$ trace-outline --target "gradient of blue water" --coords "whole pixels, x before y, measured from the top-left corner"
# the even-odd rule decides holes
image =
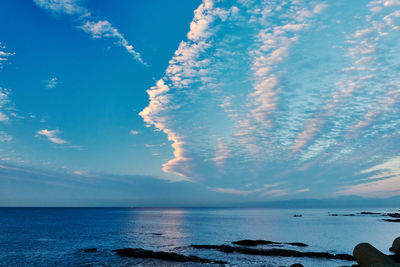
[[[114,255],[113,249],[128,247],[139,247],[152,250],[169,251],[228,261],[231,265],[244,266],[269,266],[288,265],[299,262],[307,266],[332,266],[351,265],[351,262],[328,260],[302,259],[274,257],[249,256],[237,254],[227,254],[210,250],[198,250],[187,247],[191,244],[227,244],[238,239],[264,239],[283,242],[303,242],[311,245],[306,248],[293,248],[308,251],[322,251],[352,254],[353,247],[359,242],[369,242],[387,254],[393,239],[400,234],[400,223],[383,222],[380,215],[362,215],[351,217],[336,217],[328,216],[328,211],[343,214],[360,212],[360,209],[255,209],[192,208],[182,209],[102,208],[0,208],[0,266],[129,266],[136,265],[145,266],[149,265],[164,266],[195,266],[196,264],[181,264],[151,260],[125,259]],[[97,247],[99,252],[85,253],[81,249]],[[389,209],[368,209],[371,211],[392,212],[397,210]],[[303,214],[302,218],[294,218],[293,214]]]

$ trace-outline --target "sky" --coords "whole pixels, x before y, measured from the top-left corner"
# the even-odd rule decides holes
[[[0,9],[0,144],[0,206],[59,205],[149,205],[166,204],[256,202],[296,199],[352,197],[383,198],[400,196],[400,45],[400,0],[345,1],[177,0],[125,1],[65,0],[3,0]]]

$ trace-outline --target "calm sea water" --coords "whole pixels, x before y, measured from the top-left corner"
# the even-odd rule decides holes
[[[199,250],[187,247],[192,244],[225,244],[242,239],[263,239],[284,242],[303,242],[311,245],[306,248],[294,248],[298,250],[352,254],[353,247],[359,242],[370,242],[383,252],[387,252],[394,238],[400,235],[400,224],[381,221],[383,217],[376,215],[346,217],[340,216],[336,217],[328,216],[328,211],[341,214],[356,213],[363,210],[345,209],[238,209],[206,208],[167,209],[115,208],[0,208],[0,266],[7,266],[180,266],[199,266],[191,263],[183,264],[153,260],[127,259],[114,255],[113,249],[128,247],[137,247],[160,251],[168,251],[208,258],[228,261],[231,266],[271,266],[288,265],[299,262],[307,266],[332,266],[351,265],[351,262],[332,260],[301,259],[292,258],[252,256],[236,254],[230,254],[209,250]],[[96,247],[98,252],[86,253],[81,249]],[[369,211],[391,212],[397,210],[383,209],[369,209]],[[303,214],[301,218],[295,218],[292,214]]]

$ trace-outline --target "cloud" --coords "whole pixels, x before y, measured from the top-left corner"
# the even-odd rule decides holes
[[[60,132],[58,129],[54,130],[50,130],[44,129],[43,130],[37,131],[37,135],[41,135],[47,137],[48,140],[53,143],[58,144],[65,144],[69,143],[68,141],[64,140],[57,136]]]
[[[308,188],[304,188],[302,189],[296,190],[296,193],[302,193],[309,192],[312,190]]]
[[[0,87],[0,122],[8,122],[10,119],[10,111],[12,110],[11,105],[12,104],[10,99],[9,96],[11,93],[11,91],[7,89],[3,88]]]
[[[54,77],[52,78],[51,78],[47,80],[46,81],[46,87],[51,89],[56,87],[57,84],[59,84],[58,78]]]
[[[397,72],[400,49],[392,44],[399,41],[393,7],[383,5],[385,1],[376,1],[360,6],[360,16],[348,16],[329,7],[328,2],[296,1],[281,4],[271,1],[239,1],[222,4],[218,1],[203,1],[196,10],[186,39],[181,42],[170,61],[165,74],[148,90],[149,104],[140,114],[147,125],[165,133],[174,151],[171,159],[163,164],[162,171],[204,184],[210,188],[232,195],[274,197],[297,195],[308,192],[314,195],[333,194],[339,188],[360,183],[359,170],[388,157],[395,156],[398,151],[393,145],[399,142],[400,136],[397,132],[400,123],[398,102],[400,83]],[[273,187],[255,191],[266,185],[279,184],[283,182],[286,188]],[[381,7],[379,12],[371,11],[375,7]]]
[[[15,55],[15,53],[10,52],[6,52],[5,50],[6,48],[0,41],[0,69],[3,68],[3,63],[6,61],[8,61],[8,58],[13,55]]]
[[[88,9],[81,5],[81,1],[77,0],[33,0],[37,6],[48,11],[57,16],[66,15],[73,17],[75,22],[78,23],[78,27],[90,35],[95,39],[108,38],[115,40],[115,44],[123,48],[138,62],[146,66],[148,65],[141,57],[141,56],[127,40],[108,20],[98,20]]]
[[[99,175],[95,174],[94,174],[84,170],[76,170],[72,172],[74,174],[79,176],[83,176],[91,178],[97,177]]]
[[[5,132],[4,131],[0,131],[0,142],[8,142],[12,141],[13,137]]]
[[[140,131],[136,130],[130,130],[129,134],[132,135],[136,135],[140,134]]]

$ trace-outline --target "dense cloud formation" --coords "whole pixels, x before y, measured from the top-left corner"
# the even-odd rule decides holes
[[[252,0],[222,1],[204,0],[195,11],[186,40],[182,41],[170,62],[165,75],[148,91],[150,102],[140,114],[146,123],[165,133],[172,144],[174,157],[163,165],[163,171],[208,185],[209,190],[229,194],[248,195],[255,194],[267,197],[304,194],[325,195],[350,194],[372,196],[396,195],[400,190],[399,156],[398,145],[400,81],[399,77],[400,47],[396,45],[400,39],[400,2],[379,0],[369,1],[260,1]]]

